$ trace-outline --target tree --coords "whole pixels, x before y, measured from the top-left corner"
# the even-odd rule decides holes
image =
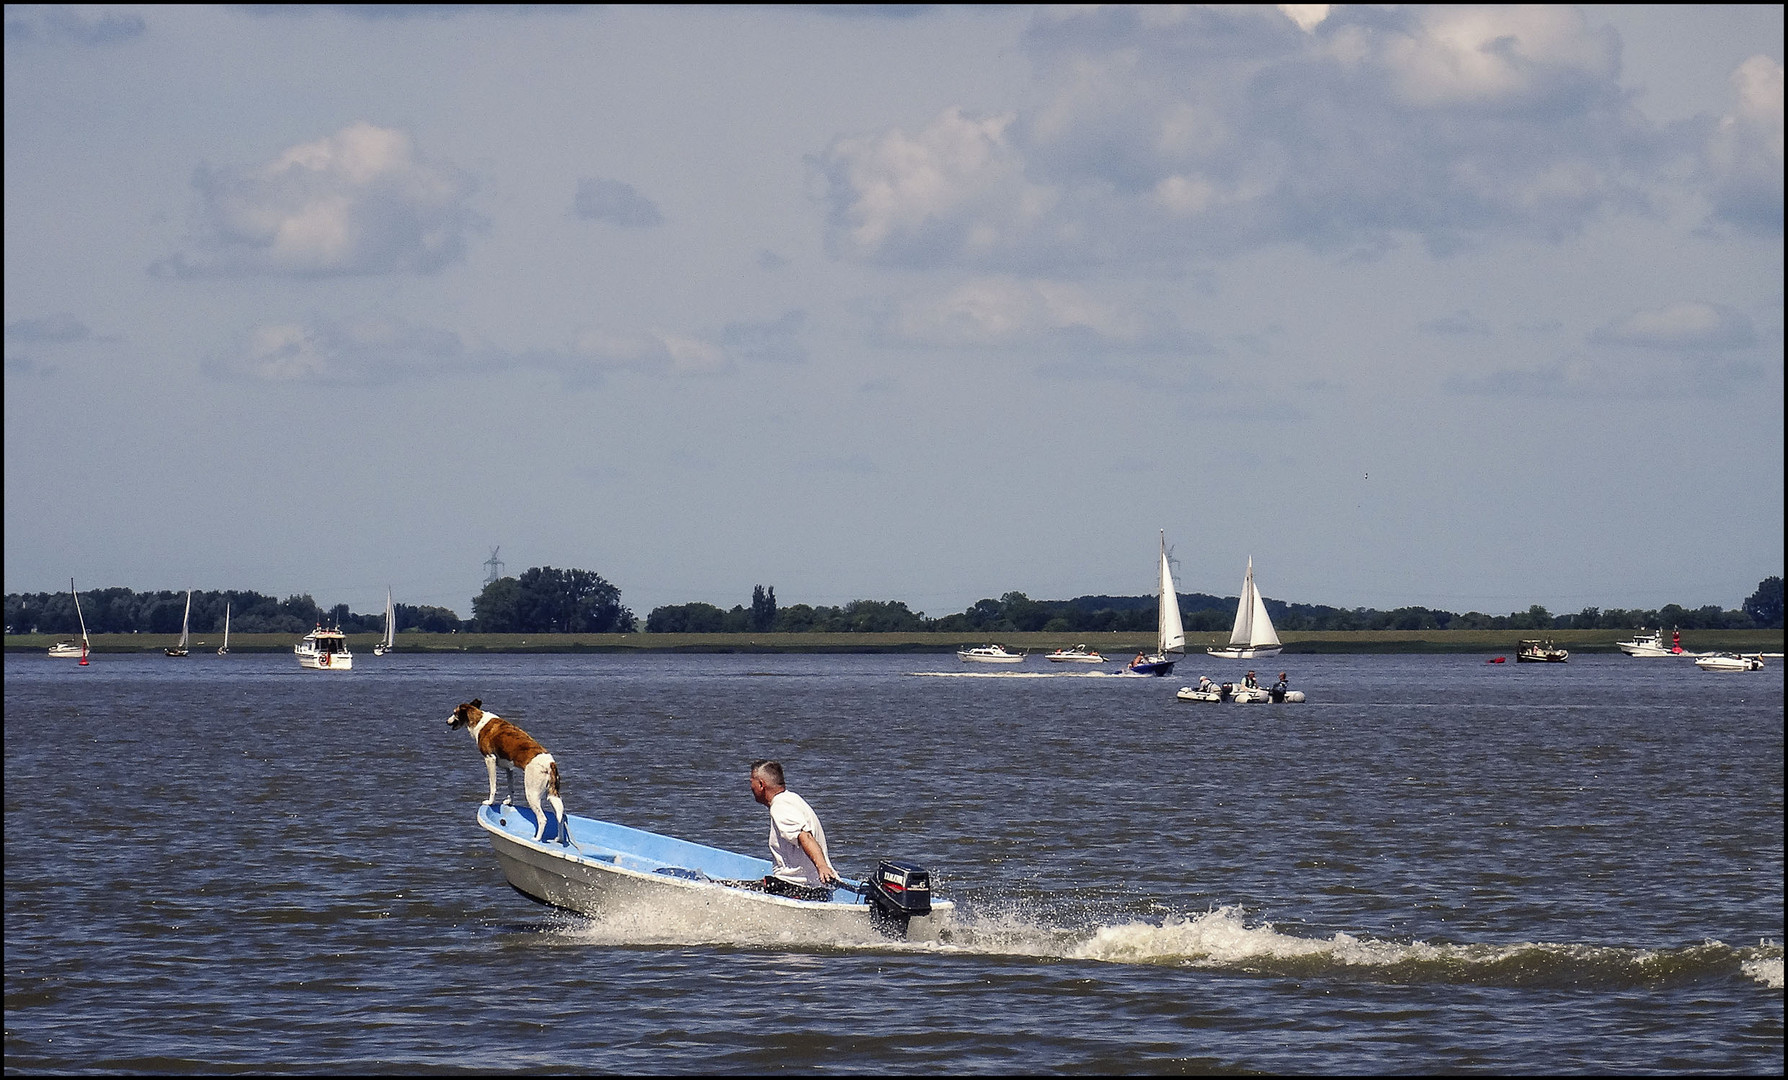
[[[1783,629],[1784,625],[1784,582],[1781,576],[1772,576],[1761,581],[1756,591],[1743,604],[1742,609],[1759,628]]]
[[[748,620],[748,628],[754,632],[765,632],[771,630],[776,623],[777,607],[773,586],[767,588],[759,585],[754,587],[752,602]]]
[[[503,577],[487,584],[473,602],[473,619],[478,631],[485,633],[509,633],[520,632],[520,618],[519,614],[520,588],[518,580],[513,577]]]

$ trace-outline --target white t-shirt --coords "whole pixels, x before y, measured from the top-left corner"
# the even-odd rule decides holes
[[[817,815],[803,799],[791,791],[785,790],[773,797],[768,807],[772,821],[769,837],[769,847],[775,864],[771,875],[802,886],[818,887],[823,884],[819,870],[799,844],[798,838],[802,832],[811,832],[829,863],[830,857],[824,832]]]

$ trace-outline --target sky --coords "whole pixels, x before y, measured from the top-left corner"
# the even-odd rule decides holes
[[[599,572],[638,616],[667,603],[747,604],[760,583],[784,606],[895,599],[936,618],[1013,590],[1037,599],[1153,593],[1163,530],[1181,591],[1235,595],[1250,557],[1263,594],[1293,603],[1487,612],[1739,605],[1783,565],[1783,7],[811,8],[5,7],[5,590],[237,588],[378,612],[385,594],[470,615],[494,548],[507,575],[543,565]]]

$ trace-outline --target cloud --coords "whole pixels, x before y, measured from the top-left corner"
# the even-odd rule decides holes
[[[51,44],[98,46],[110,45],[140,37],[146,32],[145,19],[134,13],[82,10],[60,6],[31,7],[8,5],[5,21],[5,36],[8,41],[39,41]]]
[[[1077,266],[1151,263],[1172,272],[1192,261],[1288,242],[1326,251],[1379,251],[1412,238],[1441,253],[1507,236],[1564,237],[1605,207],[1643,198],[1639,178],[1659,153],[1661,138],[1633,109],[1619,85],[1618,40],[1570,8],[1348,8],[1316,18],[1262,7],[1050,8],[1039,14],[1024,39],[1036,72],[1036,97],[1021,109],[991,115],[950,107],[919,130],[894,129],[835,139],[815,161],[826,191],[828,248],[838,257],[900,266],[953,266],[1045,276]]]
[[[418,156],[408,134],[359,122],[323,139],[290,148],[262,166],[199,168],[193,182],[200,199],[198,232],[192,251],[176,253],[151,267],[156,275],[183,278],[249,275],[327,276],[435,272],[463,255],[468,235],[484,226],[484,219],[467,205],[475,186],[466,172]]]
[[[1450,315],[1420,323],[1417,329],[1426,334],[1440,336],[1489,336],[1492,332],[1489,324],[1469,311],[1462,310]]]
[[[770,323],[729,326],[727,347],[697,335],[672,331],[587,330],[563,347],[520,351],[470,343],[458,332],[377,315],[342,319],[316,316],[306,320],[264,324],[251,328],[230,352],[206,360],[205,372],[218,379],[329,385],[364,385],[530,369],[556,373],[570,385],[599,384],[608,374],[624,372],[650,376],[712,376],[733,372],[736,358],[783,362],[805,358],[796,338],[804,324],[805,314],[794,311]]]
[[[491,357],[479,358],[453,332],[412,325],[397,319],[367,317],[347,320],[315,319],[307,323],[279,323],[254,327],[233,353],[211,359],[204,367],[213,377],[273,382],[362,385],[387,383],[407,378],[498,366]]]
[[[1662,308],[1637,311],[1609,323],[1593,333],[1590,340],[1598,344],[1680,351],[1713,352],[1744,348],[1756,344],[1757,336],[1749,319],[1741,313],[1717,304],[1695,301],[1673,303]]]
[[[1784,73],[1781,63],[1760,54],[1745,61],[1730,77],[1737,99],[1734,111],[1722,117],[1708,138],[1704,152],[1704,166],[1715,218],[1746,232],[1780,238],[1784,225]]]
[[[578,216],[627,228],[649,228],[663,224],[665,219],[656,204],[638,192],[631,184],[611,179],[582,179],[574,199],[574,211]]]
[[[729,356],[740,362],[805,363],[809,356],[800,338],[807,321],[806,312],[792,309],[776,320],[759,323],[732,323],[725,327],[721,335],[721,345]]]
[[[879,319],[881,335],[893,343],[934,347],[1035,350],[1057,346],[1083,357],[1102,354],[1159,351],[1210,352],[1208,344],[1167,317],[1137,311],[1128,305],[1104,300],[1082,285],[1053,280],[1023,279],[1002,275],[969,279],[942,293],[912,296],[891,305]]]
[[[72,314],[60,313],[49,316],[21,319],[5,326],[5,336],[8,341],[23,343],[68,343],[87,340],[94,336],[88,326]]]

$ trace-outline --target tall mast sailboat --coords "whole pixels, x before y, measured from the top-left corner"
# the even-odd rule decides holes
[[[192,594],[190,588],[187,592],[181,635],[178,644],[173,647],[164,649],[165,654],[170,657],[188,657],[191,600]]]
[[[226,612],[224,629],[223,634],[223,644],[217,649],[217,654],[221,656],[228,655],[229,651],[230,617],[231,611],[229,602],[227,600],[226,605]]]
[[[382,656],[394,650],[395,620],[395,611],[391,591],[388,586],[388,594],[385,612],[385,621],[384,636],[382,642],[374,647],[374,655]]]
[[[1129,674],[1156,676],[1171,674],[1176,662],[1173,654],[1184,654],[1185,637],[1179,603],[1162,530],[1161,543],[1156,652],[1152,655],[1139,657],[1126,668]]]
[[[1211,647],[1207,651],[1211,656],[1239,659],[1263,658],[1278,655],[1283,649],[1254,581],[1250,555],[1228,647]]]
[[[89,640],[79,602],[78,593],[71,577],[71,593],[81,630],[81,639],[78,643],[70,639],[62,639],[51,645],[48,651],[48,656],[69,658],[78,657],[81,665],[88,665]]]

